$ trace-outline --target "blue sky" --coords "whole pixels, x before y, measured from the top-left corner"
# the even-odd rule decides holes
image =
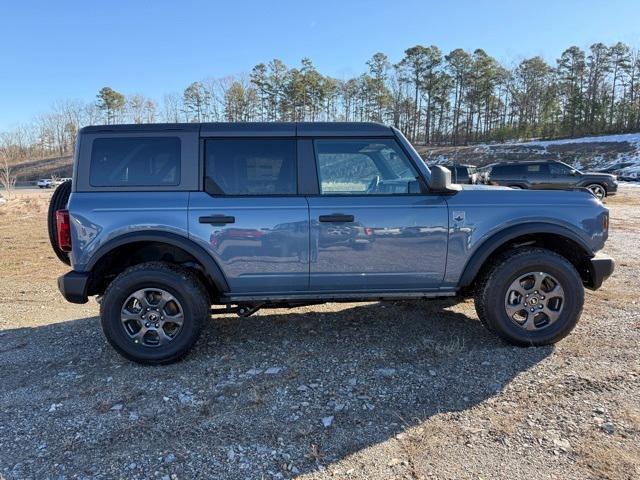
[[[160,99],[163,93],[180,92],[192,81],[248,72],[257,63],[277,57],[289,65],[297,65],[302,57],[310,57],[321,72],[342,78],[362,72],[368,59],[377,51],[383,51],[395,62],[401,58],[403,50],[416,44],[436,44],[446,52],[459,47],[467,49],[483,48],[501,61],[511,63],[528,56],[540,55],[553,62],[565,48],[574,44],[585,48],[598,40],[609,44],[619,40],[640,48],[640,0],[600,0],[456,1],[302,1],[178,1],[94,0],[72,1],[0,0],[0,129],[5,129],[47,111],[55,101],[69,99],[92,101],[100,88],[107,85],[126,94],[140,93]]]

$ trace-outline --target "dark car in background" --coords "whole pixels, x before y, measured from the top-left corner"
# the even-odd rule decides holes
[[[478,183],[478,178],[477,167],[472,165],[455,164],[446,164],[440,165],[451,171],[452,182],[459,184],[474,184]]]
[[[502,162],[489,165],[483,168],[483,173],[488,184],[493,185],[507,186],[512,188],[527,189],[550,189],[585,188],[591,191],[597,198],[602,199],[609,195],[616,193],[618,185],[615,175],[604,173],[596,173],[582,172],[562,162],[556,161],[524,161],[520,162]]]

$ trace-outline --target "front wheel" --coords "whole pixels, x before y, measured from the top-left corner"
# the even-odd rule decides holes
[[[607,193],[605,187],[599,184],[592,184],[585,187],[594,195],[594,196],[600,200],[603,200],[606,196]]]
[[[577,271],[567,259],[551,251],[538,248],[530,248],[504,253],[490,270],[486,272],[475,296],[476,308],[484,324],[491,330],[510,343],[521,346],[532,346],[553,344],[568,335],[575,326],[581,315],[584,299],[584,291],[581,279]]]
[[[131,267],[116,277],[107,289],[101,303],[101,321],[103,330],[108,341],[120,354],[129,359],[142,364],[165,364],[174,362],[183,357],[196,342],[209,312],[208,295],[201,282],[187,270],[171,264],[160,262],[148,262]]]

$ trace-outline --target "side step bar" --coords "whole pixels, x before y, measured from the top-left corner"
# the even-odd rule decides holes
[[[430,291],[376,292],[339,293],[322,292],[295,294],[274,294],[252,295],[227,295],[220,298],[218,303],[223,304],[260,303],[264,304],[275,303],[314,302],[312,303],[374,301],[412,299],[429,298],[452,297],[458,293],[454,290],[434,290]]]

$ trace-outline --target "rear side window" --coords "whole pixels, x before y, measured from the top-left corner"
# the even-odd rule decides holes
[[[90,172],[90,185],[98,187],[169,186],[176,186],[180,184],[181,156],[180,152],[181,146],[180,139],[176,137],[129,137],[127,138],[98,138],[94,140],[92,146]]]
[[[548,172],[548,166],[545,164],[531,164],[527,165],[526,170],[527,174],[532,174],[536,175],[547,174]]]
[[[211,193],[223,195],[293,195],[297,194],[296,169],[296,144],[294,139],[211,139],[206,141],[205,189]]]

